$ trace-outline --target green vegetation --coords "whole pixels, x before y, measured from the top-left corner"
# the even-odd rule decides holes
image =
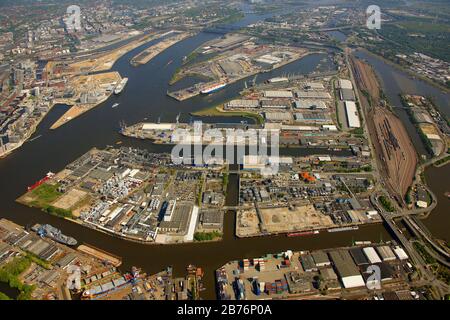
[[[20,292],[17,298],[19,300],[27,300],[31,299],[31,295],[35,287],[22,283],[19,278],[19,275],[25,271],[31,266],[32,260],[27,256],[25,257],[17,257],[12,261],[3,266],[0,270],[0,282],[8,283],[9,286],[13,288],[17,288]]]
[[[450,156],[447,156],[435,162],[434,165],[439,166],[449,161],[450,161]]]
[[[219,106],[214,106],[199,111],[193,112],[192,115],[199,116],[231,116],[242,117],[252,119],[258,124],[264,124],[264,119],[260,114],[251,112],[239,111],[222,111],[217,108]]]
[[[39,207],[42,207],[47,206],[54,201],[60,196],[63,194],[58,191],[59,185],[57,184],[53,185],[53,184],[44,183],[36,188],[29,193],[36,199],[33,201],[33,205],[35,205]]]
[[[424,245],[416,241],[415,243],[414,241],[414,246],[415,248],[424,259],[427,264],[432,264],[436,263],[436,261],[426,250]]]
[[[200,179],[199,184],[197,198],[197,204],[200,208],[202,201],[203,192],[204,180],[205,180],[203,176]]]
[[[389,212],[393,212],[394,210],[394,206],[392,204],[389,199],[388,200],[385,196],[381,196],[380,195],[379,200],[384,209]]]
[[[40,258],[33,254],[28,252],[26,257],[33,262],[38,265],[45,269],[46,269],[50,270],[52,267],[50,263]]]
[[[228,172],[227,172],[223,174],[222,179],[222,186],[223,190],[225,193],[226,194],[228,184],[229,180],[229,176]]]
[[[194,240],[197,241],[209,241],[214,240],[221,237],[222,235],[222,233],[217,231],[213,231],[211,232],[196,232],[194,235]]]
[[[1,292],[0,293],[0,301],[5,300],[11,300],[11,298],[5,294]]]
[[[412,19],[412,20],[392,25],[386,24],[380,31],[382,35],[391,40],[396,42],[412,51],[422,52],[427,55],[433,56],[442,60],[446,60],[450,54],[448,44],[450,40],[450,27],[445,24],[436,24],[420,19]]]
[[[408,204],[412,204],[411,193],[411,185],[410,188],[409,186],[405,195],[405,202]]]
[[[62,193],[58,191],[59,185],[48,184],[46,183],[36,188],[30,192],[31,197],[35,199],[25,203],[31,206],[40,208],[44,211],[52,215],[64,218],[74,218],[71,211],[53,206],[52,204],[56,199],[62,195]]]
[[[63,218],[74,218],[71,211],[69,210],[64,209],[55,207],[53,206],[46,206],[42,209],[46,212],[52,215],[57,216]]]
[[[356,128],[352,130],[351,129],[351,133],[358,136],[362,136],[364,134],[364,130],[361,126],[360,128]]]

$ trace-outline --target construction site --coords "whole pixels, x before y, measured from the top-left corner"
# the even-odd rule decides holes
[[[412,184],[418,162],[417,154],[408,134],[401,121],[388,107],[385,101],[381,99],[379,83],[375,74],[371,67],[362,61],[352,58],[351,60],[356,82],[361,93],[361,104],[368,120],[367,126],[375,148],[377,156],[377,160],[381,166],[379,171],[381,176],[386,183],[387,188],[401,206],[405,205],[404,197],[408,189]]]
[[[105,73],[88,75],[82,75],[72,78],[68,84],[66,97],[58,99],[54,102],[73,106],[59,118],[51,127],[51,129],[56,129],[73,119],[90,110],[108,99],[122,79],[118,72],[109,72]]]
[[[172,30],[159,36],[162,37],[169,36],[169,37],[156,44],[151,46],[138,54],[129,61],[133,66],[137,66],[145,64],[152,60],[156,56],[168,48],[185,39],[193,35],[193,33],[185,32],[181,32]]]

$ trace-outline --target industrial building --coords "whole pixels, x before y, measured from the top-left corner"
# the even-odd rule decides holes
[[[321,91],[306,91],[300,90],[295,92],[297,98],[302,99],[331,99],[331,95],[327,92]]]
[[[261,103],[262,108],[284,109],[288,109],[291,107],[291,103],[289,101],[285,100],[279,100],[275,99],[273,100],[262,100]]]
[[[406,253],[403,249],[404,248],[402,248],[398,246],[397,246],[395,247],[394,248],[394,252],[397,257],[401,260],[406,260],[408,259],[408,255]]]
[[[285,90],[267,90],[269,91],[264,91],[264,97],[269,98],[291,98],[293,97],[293,93],[291,91]]]
[[[369,264],[369,261],[363,252],[361,248],[357,247],[349,249],[349,252],[357,266],[359,266]]]
[[[331,263],[326,253],[322,251],[316,251],[311,254],[316,266],[319,267],[330,266],[331,264]]]
[[[318,109],[326,109],[327,107],[325,103],[323,101],[310,99],[303,99],[301,100],[296,100],[294,103],[294,107],[298,109],[313,109],[311,110]]]
[[[257,108],[260,106],[260,102],[258,100],[242,99],[236,99],[228,102],[225,106],[227,108],[234,109],[232,108],[240,109],[253,108]]]
[[[327,122],[331,121],[330,117],[326,114],[321,112],[317,112],[311,111],[309,112],[299,112],[294,114],[295,121],[300,122]]]
[[[355,102],[351,101],[345,101],[344,104],[345,104],[345,108],[347,120],[348,127],[351,128],[360,128],[361,126],[359,117],[357,109]]]
[[[339,90],[340,94],[340,99],[343,101],[356,101],[354,91],[351,89],[341,89]]]
[[[391,248],[388,246],[377,246],[376,249],[378,253],[383,261],[383,262],[387,261],[391,261],[396,259],[395,255]]]
[[[352,90],[353,88],[353,86],[350,80],[346,79],[339,79],[339,88],[342,89],[348,89]]]
[[[289,122],[291,119],[291,115],[290,113],[280,112],[265,112],[264,115],[266,120],[269,121],[283,122],[284,121]]]
[[[367,247],[362,249],[365,255],[371,264],[381,263],[382,262],[380,258],[373,247]]]
[[[329,252],[329,254],[334,266],[336,271],[339,276],[341,281],[344,288],[352,288],[365,286],[365,282],[358,269],[347,250],[337,250]]]

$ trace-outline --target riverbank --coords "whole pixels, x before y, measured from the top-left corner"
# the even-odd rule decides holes
[[[386,58],[371,51],[363,47],[358,47],[357,49],[377,58],[381,60],[385,63],[401,71],[406,73],[414,78],[416,78],[425,82],[446,93],[450,93],[450,88],[441,85],[435,81],[419,74],[415,73],[415,72],[392,61],[387,59]]]

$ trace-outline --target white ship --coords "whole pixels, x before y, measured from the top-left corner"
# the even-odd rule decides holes
[[[217,83],[219,84],[212,85],[208,87],[207,87],[202,90],[201,91],[202,94],[208,94],[212,93],[221,89],[227,85],[226,83]]]
[[[114,91],[114,92],[116,95],[121,93],[123,90],[128,81],[128,78],[124,77],[116,87]]]

